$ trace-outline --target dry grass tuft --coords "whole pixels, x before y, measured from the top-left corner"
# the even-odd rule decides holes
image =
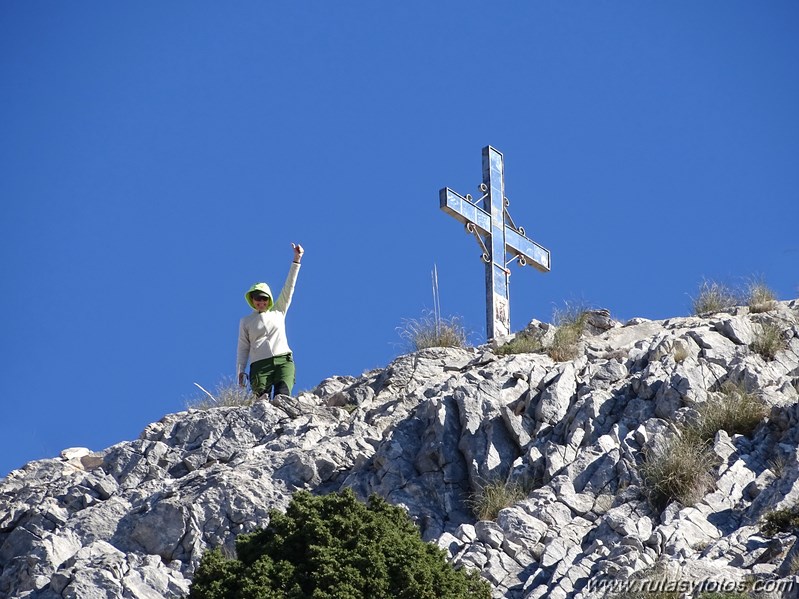
[[[500,511],[526,498],[527,494],[524,489],[519,483],[502,480],[494,480],[482,484],[468,503],[478,520],[494,520]]]
[[[673,352],[673,358],[676,363],[681,363],[685,360],[691,355],[689,351],[684,343],[679,343],[674,345]]]
[[[712,281],[704,280],[700,286],[697,297],[693,299],[693,311],[695,315],[699,315],[720,312],[724,311],[736,306],[740,301],[738,295],[730,288],[722,284]]]
[[[192,409],[205,410],[213,408],[222,407],[249,406],[257,399],[247,387],[240,387],[235,380],[228,378],[217,384],[212,393],[208,393],[202,389],[195,383],[198,388],[197,394],[193,397],[186,401],[186,407]]]
[[[774,309],[777,303],[777,299],[775,293],[761,280],[753,280],[748,287],[748,299],[747,303],[751,313],[760,313],[767,312]]]
[[[540,333],[537,331],[524,330],[517,334],[510,342],[498,347],[495,351],[496,355],[504,356],[513,354],[530,353],[540,352],[543,348],[543,345]]]
[[[402,326],[397,328],[399,336],[406,342],[410,350],[414,351],[434,347],[455,347],[462,348],[467,346],[467,334],[458,317],[446,318],[438,317],[432,312],[428,312],[418,319],[404,319]]]
[[[724,430],[729,434],[751,434],[767,415],[767,407],[760,397],[747,391],[742,385],[726,383],[704,403],[695,406],[698,414],[695,422],[679,427],[676,434],[655,445],[645,456],[639,470],[650,501],[655,508],[661,510],[675,500],[686,506],[693,505],[713,487],[714,479],[712,472],[720,460],[711,448],[718,430]]]
[[[707,401],[696,407],[700,417],[697,422],[687,427],[689,434],[695,434],[703,442],[712,442],[718,430],[724,430],[730,435],[739,434],[750,435],[768,414],[768,407],[758,395],[748,392],[743,385],[725,382],[719,392],[711,395]]]
[[[695,434],[678,434],[654,446],[646,455],[644,461],[638,468],[650,501],[655,508],[661,510],[675,500],[686,506],[692,505],[698,501],[712,488],[714,481],[711,472],[718,459],[707,442],[702,442]]]
[[[761,326],[761,330],[756,335],[754,341],[750,344],[750,348],[767,360],[773,360],[778,351],[786,348],[786,343],[782,336],[783,332],[782,328],[772,322],[764,322]]]
[[[555,311],[553,322],[557,328],[552,342],[546,351],[553,360],[560,361],[572,360],[578,356],[579,342],[584,332],[588,315],[586,306],[578,304],[567,304],[564,309]]]
[[[779,454],[774,457],[768,460],[767,460],[766,464],[769,469],[773,473],[776,478],[782,478],[786,471],[788,466],[788,461],[785,456]]]

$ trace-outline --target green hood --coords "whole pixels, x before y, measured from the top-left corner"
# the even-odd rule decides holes
[[[270,287],[265,283],[262,282],[254,284],[246,293],[245,296],[247,302],[251,308],[256,309],[251,299],[251,294],[255,291],[260,291],[264,293],[269,296],[269,300],[267,310],[271,309],[274,303],[273,297],[271,291]]]

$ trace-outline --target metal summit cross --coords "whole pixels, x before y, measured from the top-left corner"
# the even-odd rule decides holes
[[[550,251],[525,236],[524,228],[515,225],[508,212],[509,202],[504,193],[504,159],[502,153],[490,146],[482,149],[483,182],[478,186],[481,193],[482,207],[472,200],[471,195],[462,196],[449,188],[442,189],[439,194],[441,209],[466,225],[467,232],[474,234],[482,250],[482,259],[486,264],[486,333],[488,339],[508,335],[510,331],[509,300],[509,264],[517,259],[521,266],[528,264],[545,273],[550,270]],[[506,262],[506,252],[513,256]]]

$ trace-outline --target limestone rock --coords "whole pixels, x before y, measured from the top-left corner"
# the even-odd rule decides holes
[[[621,326],[605,311],[590,312],[584,355],[560,364],[539,353],[499,357],[487,347],[470,349],[433,348],[401,356],[386,367],[355,377],[331,377],[309,392],[242,407],[224,407],[171,414],[147,426],[138,439],[98,451],[70,447],[57,458],[32,462],[0,480],[0,596],[18,599],[186,597],[201,556],[211,546],[233,554],[236,536],[268,525],[270,509],[284,509],[299,488],[324,493],[350,486],[364,500],[373,492],[406,509],[426,540],[438,544],[455,565],[475,568],[491,583],[494,597],[588,599],[604,597],[610,584],[656,576],[707,584],[717,581],[792,584],[799,545],[793,530],[765,537],[761,521],[776,510],[798,508],[799,492],[799,302],[780,302],[765,314],[750,314],[745,308],[715,315],[654,321],[635,319]],[[719,430],[713,441],[712,488],[691,507],[672,500],[661,512],[650,506],[640,466],[648,452],[675,434],[725,381],[739,383],[765,399],[771,412],[749,437]],[[767,361],[748,348],[764,322],[779,323],[787,347]],[[523,494],[496,500],[496,520],[477,521],[472,508],[487,487],[502,490],[524,489]],[[555,328],[536,321],[529,324],[546,339]]]

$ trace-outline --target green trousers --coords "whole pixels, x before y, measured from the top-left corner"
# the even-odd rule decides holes
[[[291,353],[281,355],[255,362],[250,365],[249,378],[252,391],[256,396],[267,395],[271,400],[273,390],[275,395],[281,394],[289,395],[295,382],[295,365]]]

